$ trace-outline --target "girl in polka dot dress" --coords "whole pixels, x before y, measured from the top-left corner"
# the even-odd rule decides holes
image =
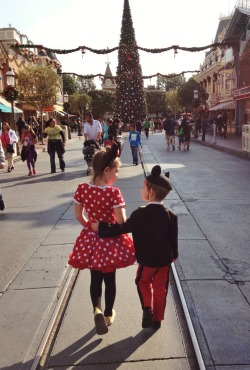
[[[109,223],[116,223],[121,224],[126,221],[125,204],[123,197],[119,189],[112,186],[118,176],[119,168],[121,164],[120,160],[117,156],[117,144],[114,144],[110,149],[97,151],[92,160],[93,172],[93,179],[88,183],[83,183],[79,184],[74,196],[75,204],[75,214],[76,218],[83,227],[81,232],[76,241],[73,251],[69,257],[69,264],[73,267],[81,270],[86,268],[90,269],[91,275],[90,293],[94,311],[94,317],[97,335],[105,334],[108,330],[108,326],[112,324],[116,313],[113,308],[116,294],[116,284],[115,279],[116,269],[125,267],[131,265],[136,261],[133,242],[127,234],[109,238],[97,238],[97,232],[92,231],[91,224],[97,219]],[[105,284],[105,309],[102,313],[101,303],[102,287],[103,280]]]

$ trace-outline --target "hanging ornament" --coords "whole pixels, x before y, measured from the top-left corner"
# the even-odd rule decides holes
[[[177,48],[174,48],[174,58],[177,53],[178,55],[178,51]]]
[[[129,55],[127,55],[127,61],[131,61],[131,56]]]
[[[84,48],[81,49],[82,57],[84,56],[82,55],[86,53],[86,49]]]

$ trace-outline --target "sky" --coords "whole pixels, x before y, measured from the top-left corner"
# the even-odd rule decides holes
[[[0,0],[0,28],[9,27],[9,23],[21,33],[26,35],[33,43],[56,49],[71,49],[84,45],[97,49],[112,48],[119,45],[124,0],[10,0],[6,1]],[[173,1],[167,0],[129,0],[137,45],[146,48],[162,48],[177,45],[185,47],[199,47],[211,44],[214,40],[219,22],[219,17],[231,15],[237,0],[177,0]],[[139,51],[143,76],[153,75],[157,73],[165,74],[178,73],[185,71],[198,70],[204,59],[205,51],[199,52],[188,52],[180,51],[174,57],[174,50],[155,54]],[[110,67],[113,75],[116,75],[117,59],[117,52],[103,55],[95,54],[87,51],[84,55],[80,51],[69,54],[63,55],[56,54],[62,65],[63,72],[73,72],[81,75],[105,73],[106,62],[110,62]],[[144,85],[147,86],[155,83],[155,78],[144,80]],[[94,82],[100,89],[100,81],[97,77]],[[186,79],[192,74],[185,74]]]

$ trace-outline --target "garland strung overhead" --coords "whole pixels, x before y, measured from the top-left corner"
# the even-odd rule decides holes
[[[98,54],[108,54],[120,49],[118,46],[113,48],[99,49],[95,49],[85,46],[80,46],[76,48],[72,49],[54,49],[46,47],[42,45],[34,44],[20,44],[16,43],[10,47],[18,49],[26,48],[24,49],[32,48],[36,48],[40,50],[40,51],[45,50],[57,54],[67,54],[79,51],[81,51],[83,55],[87,50],[93,53]],[[175,51],[179,50],[191,52],[199,52],[207,49],[216,48],[226,48],[231,47],[234,45],[231,41],[230,43],[223,42],[221,43],[213,43],[205,46],[199,47],[182,47],[178,45],[173,45],[169,47],[163,48],[145,48],[134,45],[131,47],[133,48],[147,52],[152,53],[160,53],[171,50],[171,49]],[[129,47],[126,45],[121,45],[121,47]]]
[[[96,77],[111,78],[116,80],[118,77],[110,75],[98,74],[93,75],[93,74],[84,75],[80,75],[76,73],[66,72],[58,72],[59,75],[72,75],[85,79],[92,79]],[[194,71],[184,71],[180,73],[176,74],[170,74],[166,75],[159,73],[157,73],[153,75],[146,76],[142,76],[143,79],[150,79],[154,77],[160,77],[169,78],[174,78],[180,76],[182,76],[187,73],[198,73],[201,71],[197,70],[192,70]],[[118,78],[122,78],[122,75],[121,77]],[[131,75],[131,73],[129,74]],[[133,76],[129,76],[131,77]]]

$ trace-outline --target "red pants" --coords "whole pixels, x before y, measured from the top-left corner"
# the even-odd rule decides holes
[[[170,265],[162,267],[146,267],[139,264],[137,272],[136,280],[135,280],[142,307],[151,307],[153,314],[153,321],[162,321],[164,318],[164,314],[166,303],[166,299],[168,290],[169,280]]]

